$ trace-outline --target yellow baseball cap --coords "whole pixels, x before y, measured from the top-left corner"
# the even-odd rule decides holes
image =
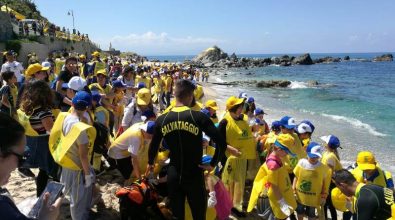
[[[279,136],[278,134],[276,141],[275,140],[274,145],[278,147],[286,152],[292,156],[295,156],[295,154],[290,151],[290,147],[291,149],[293,147],[295,143],[295,139],[289,134],[280,134]]]
[[[150,103],[151,99],[151,95],[150,90],[146,88],[141,88],[143,89],[138,90],[137,97],[137,104],[140,105],[148,105]]]
[[[34,75],[36,73],[40,71],[45,71],[49,70],[49,67],[44,67],[40,64],[38,63],[33,64],[29,65],[25,73],[25,75],[30,77]]]
[[[373,153],[372,153],[368,151],[363,151],[358,153],[357,160],[358,167],[362,170],[371,170],[376,169],[376,161],[374,156]]]
[[[211,108],[216,111],[218,110],[218,106],[215,100],[207,100],[205,104],[205,107],[207,107]]]
[[[96,51],[92,53],[92,56],[96,57],[100,57],[100,53],[97,51]]]
[[[78,58],[82,59],[86,59],[86,56],[83,54],[82,54],[78,56],[80,57]]]
[[[228,98],[226,102],[226,109],[228,110],[235,106],[240,104],[244,102],[245,99],[243,98],[238,98],[234,96],[232,96]]]
[[[102,70],[98,70],[95,75],[97,76],[99,74],[103,74],[101,75],[107,76],[108,75],[106,69],[100,69]]]

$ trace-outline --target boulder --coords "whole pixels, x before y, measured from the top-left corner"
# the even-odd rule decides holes
[[[228,54],[224,52],[219,48],[216,46],[212,46],[214,47],[209,48],[202,52],[194,58],[193,57],[193,61],[201,61],[199,62],[206,63],[215,62],[223,59],[227,59],[228,58]]]
[[[327,56],[327,57],[316,59],[315,58],[314,63],[327,63],[340,62],[341,60],[341,58],[332,58],[334,57]]]
[[[271,59],[271,63],[277,65],[279,65],[281,62],[280,58],[276,57],[272,57]]]
[[[293,64],[306,65],[311,65],[313,64],[313,60],[311,58],[309,53],[307,53],[302,55],[298,57],[294,58],[292,62]]]
[[[345,61],[349,61],[350,59],[350,57],[348,55],[344,57],[343,60]]]
[[[233,54],[229,57],[231,59],[229,60],[236,61],[238,59],[235,53],[231,53]]]
[[[291,83],[290,81],[284,80],[271,80],[267,81],[260,81],[256,83],[256,86],[260,88],[265,88],[282,87],[280,88],[288,87]]]
[[[383,54],[385,55],[378,56],[373,59],[374,62],[378,62],[389,61],[393,61],[393,55],[391,54]]]

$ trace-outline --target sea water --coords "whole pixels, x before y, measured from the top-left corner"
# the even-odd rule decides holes
[[[254,97],[258,106],[263,108],[268,115],[266,117],[269,123],[280,118],[285,115],[293,116],[299,122],[305,119],[311,120],[316,128],[312,139],[321,143],[319,136],[332,134],[339,137],[343,149],[339,149],[340,157],[346,167],[355,161],[358,152],[364,150],[372,151],[383,168],[395,174],[395,62],[370,62],[348,61],[339,63],[319,64],[307,66],[300,65],[288,67],[271,66],[259,68],[235,68],[219,70],[210,75],[209,82],[224,82],[258,80],[288,80],[292,82],[288,88],[258,88],[254,86],[248,86],[241,84],[234,86],[217,85],[213,87],[217,92],[220,99],[224,100],[231,95],[237,95],[241,92],[245,92],[250,96]],[[312,59],[326,56],[341,57],[348,55],[352,58],[370,59],[380,54],[312,54]],[[245,55],[249,57],[268,57],[280,55]],[[308,81],[318,81],[318,86],[311,86]]]

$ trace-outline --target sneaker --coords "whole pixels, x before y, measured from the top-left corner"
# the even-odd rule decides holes
[[[22,177],[27,178],[34,178],[36,177],[34,173],[28,168],[18,168],[18,172]]]

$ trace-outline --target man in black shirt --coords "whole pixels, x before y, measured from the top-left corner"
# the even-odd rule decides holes
[[[372,220],[370,219],[385,220],[391,218],[391,209],[395,209],[394,200],[394,192],[390,189],[381,187],[381,186],[370,184],[366,185],[362,183],[357,182],[353,175],[349,171],[342,169],[334,173],[333,180],[338,188],[348,197],[354,196],[356,197],[356,201],[354,205],[356,214],[357,216],[357,220]]]
[[[156,125],[153,137],[149,149],[149,163],[147,168],[147,172],[152,172],[154,167],[155,158],[161,141],[165,140],[170,149],[170,162],[167,174],[167,180],[170,202],[170,206],[173,214],[176,219],[184,219],[185,211],[185,197],[187,198],[192,214],[194,220],[205,220],[207,204],[206,193],[204,178],[204,170],[211,171],[221,159],[226,149],[226,143],[223,137],[219,133],[210,119],[204,113],[190,109],[194,96],[193,92],[195,88],[194,84],[188,80],[177,80],[175,90],[176,106],[167,113],[160,116],[156,121]],[[202,155],[203,151],[202,146],[202,132],[211,137],[217,145],[213,158],[210,165],[201,165]]]
[[[65,90],[62,90],[62,87],[63,83],[68,83],[73,76],[79,76],[78,69],[77,58],[73,57],[70,57],[66,59],[65,64],[65,70],[62,70],[59,74],[56,84],[56,92],[58,92],[64,95],[66,94]]]

